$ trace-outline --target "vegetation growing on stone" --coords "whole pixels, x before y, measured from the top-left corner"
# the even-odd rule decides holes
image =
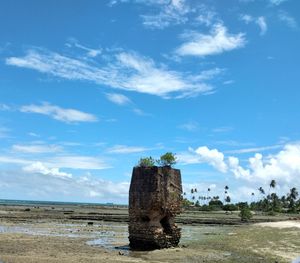
[[[152,167],[156,165],[161,166],[170,166],[170,167],[175,164],[176,164],[176,158],[175,154],[171,153],[172,152],[168,152],[160,156],[160,159],[156,160],[151,157],[151,156],[149,157],[141,158],[138,163],[138,166],[143,167]]]
[[[161,159],[157,162],[162,166],[171,166],[175,164],[176,164],[176,158],[175,154],[172,153],[172,152],[168,152],[166,153],[159,158]]]
[[[139,161],[138,166],[143,167],[150,167],[154,166],[156,162],[155,159],[154,160],[151,156],[149,157],[141,158]]]

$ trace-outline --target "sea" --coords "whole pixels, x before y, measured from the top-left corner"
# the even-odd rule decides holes
[[[55,206],[60,205],[64,206],[68,205],[79,206],[98,206],[119,207],[126,207],[128,206],[124,204],[104,203],[98,203],[78,202],[73,202],[53,201],[48,201],[28,200],[16,200],[4,199],[0,199],[0,205],[16,205],[21,206],[19,205],[30,206],[42,205],[49,206]]]

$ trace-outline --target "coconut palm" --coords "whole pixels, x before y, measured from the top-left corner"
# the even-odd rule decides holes
[[[271,188],[275,189],[276,185],[276,181],[275,180],[271,180],[270,185],[268,186],[270,186],[269,190],[269,194],[270,196],[270,192]]]

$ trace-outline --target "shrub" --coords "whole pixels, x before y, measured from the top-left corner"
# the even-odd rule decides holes
[[[163,166],[171,166],[175,164],[176,164],[176,158],[175,154],[171,153],[172,152],[168,152],[166,153],[160,157],[160,160],[158,160],[158,163]]]
[[[252,218],[253,215],[252,215],[251,211],[248,206],[245,205],[244,207],[243,205],[239,214],[240,218],[241,216],[241,221],[247,222],[248,221]]]
[[[151,156],[149,157],[141,158],[139,161],[138,166],[143,167],[151,167],[155,165],[155,161]]]

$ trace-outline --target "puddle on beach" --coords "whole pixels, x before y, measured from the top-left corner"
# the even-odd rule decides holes
[[[87,245],[101,247],[110,250],[122,250],[125,254],[129,253],[128,240],[128,226],[124,223],[115,223],[105,224],[95,223],[91,225],[86,224],[54,223],[38,223],[34,224],[26,223],[17,225],[0,225],[0,233],[16,233],[32,235],[78,238],[85,238],[89,240],[85,242]],[[192,242],[201,240],[210,236],[214,236],[230,232],[231,228],[219,226],[205,226],[207,225],[192,226],[182,225],[182,233],[181,244],[187,245]]]

